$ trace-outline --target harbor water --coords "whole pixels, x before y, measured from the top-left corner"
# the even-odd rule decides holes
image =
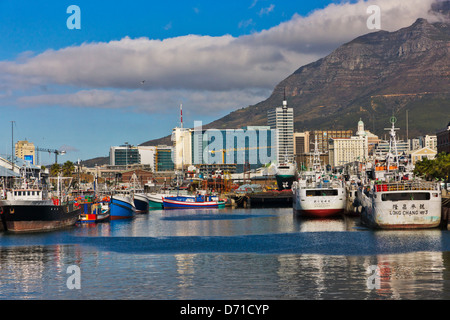
[[[295,216],[291,208],[225,209],[177,210],[152,210],[147,214],[139,214],[133,219],[81,225],[54,232],[30,234],[0,234],[0,299],[64,300],[68,299],[127,300],[306,300],[439,299],[450,299],[450,231],[440,229],[401,231],[373,231],[360,226],[359,217],[345,216],[327,220],[302,219]]]

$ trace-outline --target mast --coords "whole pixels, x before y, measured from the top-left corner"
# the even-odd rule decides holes
[[[12,169],[10,170],[14,171],[14,144],[13,140],[14,142],[13,126],[15,122],[16,121],[11,121],[11,133],[12,131],[11,140],[11,146],[12,150],[11,157]]]
[[[386,156],[386,166],[387,172],[390,172],[390,168],[391,162],[394,162],[398,171],[399,166],[398,155],[397,144],[396,139],[396,135],[395,131],[400,129],[399,128],[395,128],[396,119],[393,115],[390,119],[391,124],[392,124],[391,128],[385,128],[385,130],[389,130],[390,138],[389,146],[389,150]]]
[[[181,129],[183,129],[183,119],[182,108],[182,104],[180,104],[180,115]]]

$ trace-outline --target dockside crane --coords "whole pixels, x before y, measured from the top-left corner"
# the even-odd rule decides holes
[[[64,150],[49,149],[36,147],[36,152],[42,151],[52,153],[56,154],[55,155],[55,163],[58,163],[57,159],[58,157],[58,155],[63,155],[67,152]]]

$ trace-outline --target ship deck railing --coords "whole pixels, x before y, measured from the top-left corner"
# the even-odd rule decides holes
[[[336,181],[320,182],[308,182],[302,181],[304,182],[299,184],[301,188],[314,188],[319,189],[334,188],[338,188],[342,187],[342,183]]]
[[[440,187],[438,183],[423,181],[401,181],[403,182],[380,183],[373,185],[376,192],[399,191],[414,191],[418,190],[435,191],[439,191]]]

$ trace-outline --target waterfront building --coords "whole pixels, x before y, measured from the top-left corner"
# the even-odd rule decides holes
[[[309,131],[304,131],[306,132],[295,132],[294,135],[294,154],[297,156],[305,153],[309,153],[310,151],[310,135]]]
[[[440,130],[436,133],[437,139],[437,150],[438,154],[443,152],[448,153],[450,153],[450,122],[449,122],[446,128]]]
[[[276,155],[275,150],[276,143],[275,141],[276,137],[275,130],[271,130],[269,126],[249,126],[239,129],[226,129],[190,130],[191,136],[191,154],[192,164],[201,167],[203,171],[214,168],[218,170],[241,172],[251,169],[256,169],[274,160]]]
[[[138,148],[130,145],[126,143],[126,144],[119,146],[114,146],[110,147],[110,165],[126,165],[124,166],[135,164],[140,164],[140,156]]]
[[[411,162],[413,165],[418,161],[420,161],[426,158],[430,160],[433,160],[436,156],[437,155],[437,151],[433,149],[426,147],[422,148],[417,150],[411,151],[410,156]]]
[[[409,147],[411,151],[418,150],[422,148],[421,141],[421,139],[417,138],[412,138],[414,139],[409,139]]]
[[[150,165],[153,171],[155,166],[156,146],[134,146],[127,144],[119,146],[114,146],[110,147],[110,160],[109,165],[112,166],[125,166],[125,167],[133,165]]]
[[[137,147],[140,157],[140,165],[146,166],[150,166],[151,170],[154,171],[155,167],[155,162],[157,150],[157,146],[139,146]]]
[[[386,155],[389,150],[389,141],[381,140],[376,146],[373,152],[375,156],[380,156],[382,157],[387,156]],[[399,154],[404,154],[406,155],[409,151],[409,142],[407,141],[401,140],[397,140],[396,142],[397,146],[397,150]]]
[[[282,107],[278,107],[272,110],[268,111],[268,125],[272,130],[276,130],[277,134],[277,141],[276,158],[278,162],[283,161],[285,156],[292,161],[294,160],[294,115],[293,108],[288,108],[286,99],[285,97]]]
[[[329,139],[331,139],[350,138],[353,134],[353,130],[314,130],[310,132],[310,141],[312,145],[317,137],[317,139],[319,152],[322,153],[328,153],[329,149]]]
[[[26,140],[21,140],[23,141],[18,141],[15,145],[15,156],[19,158],[29,162],[31,164],[35,164],[35,147],[33,143]]]
[[[172,154],[173,152],[173,147],[165,145],[160,145],[156,148],[155,171],[173,171],[175,167]]]
[[[358,129],[356,133],[356,136],[352,136],[348,138],[333,138],[329,139],[329,164],[333,167],[343,166],[348,163],[357,161],[362,162],[368,159],[368,135],[364,128],[364,124],[361,119],[358,123]]]
[[[173,158],[174,166],[176,170],[181,170],[184,168],[186,168],[193,163],[192,158],[192,139],[191,137],[192,133],[192,129],[182,128],[174,128],[173,130],[171,139],[173,143],[173,153],[174,151]]]
[[[421,147],[426,147],[437,151],[437,136],[435,135],[426,135],[419,138],[422,142],[421,143]]]

